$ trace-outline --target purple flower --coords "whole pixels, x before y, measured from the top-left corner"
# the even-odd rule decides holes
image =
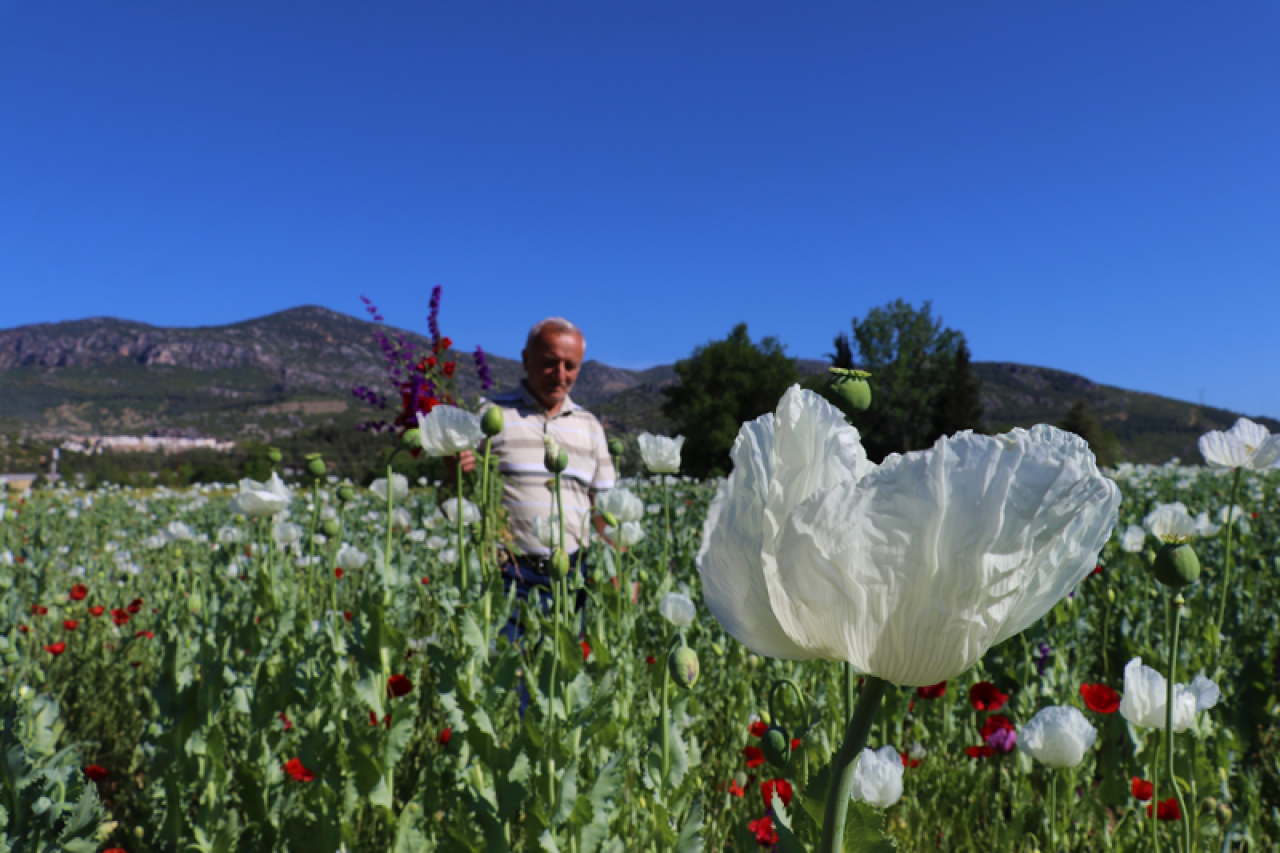
[[[995,750],[1002,753],[1009,753],[1015,748],[1017,737],[1016,732],[1012,729],[999,728],[986,737],[986,743]]]
[[[477,346],[474,355],[474,361],[481,386],[482,391],[486,391],[493,387],[494,383],[490,371],[485,354],[480,346]]]
[[[1041,642],[1038,647],[1034,655],[1035,662],[1038,670],[1038,674],[1043,675],[1052,654],[1052,649],[1047,643]]]
[[[430,312],[428,318],[428,323],[433,345],[438,345],[441,339],[441,335],[438,320],[438,316],[440,308],[442,289],[442,285],[438,285],[433,288],[429,303]]]

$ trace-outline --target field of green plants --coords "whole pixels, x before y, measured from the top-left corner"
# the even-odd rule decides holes
[[[707,608],[698,561],[707,514],[720,484],[631,470],[608,503],[617,545],[595,537],[547,610],[521,606],[505,594],[493,554],[502,530],[497,471],[465,477],[467,504],[445,503],[436,484],[391,478],[360,489],[324,476],[177,491],[111,487],[0,495],[0,718],[0,851],[529,851],[574,853],[692,851],[1270,851],[1280,844],[1280,550],[1276,545],[1280,473],[1173,465],[1105,470],[1123,494],[1118,520],[1092,572],[1029,628],[984,652],[978,665],[942,684],[900,688],[835,661],[758,656],[723,629]],[[884,690],[857,763],[842,838],[822,839],[833,773],[860,691]],[[1203,572],[1180,591],[1156,582],[1150,570],[1158,550],[1173,540],[1193,545]],[[1131,660],[1165,674],[1176,648],[1173,753],[1166,753],[1164,685]],[[500,631],[512,617],[525,627],[516,644]]]

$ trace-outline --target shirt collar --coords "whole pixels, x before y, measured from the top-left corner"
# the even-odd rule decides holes
[[[535,411],[546,416],[546,411],[540,402],[531,394],[524,379],[519,382],[518,390],[521,398],[524,403]],[[559,411],[555,417],[567,414],[580,408],[572,401],[571,396],[567,395]]]

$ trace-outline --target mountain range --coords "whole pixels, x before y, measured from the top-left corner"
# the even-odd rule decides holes
[[[38,439],[105,434],[210,436],[222,439],[272,441],[323,425],[350,427],[383,414],[354,397],[351,388],[361,385],[386,390],[385,362],[370,322],[317,306],[302,306],[240,323],[211,327],[162,328],[128,320],[97,318],[0,330],[0,432]],[[1225,410],[1095,383],[1084,377],[1054,369],[999,362],[975,362],[988,428],[993,431],[1060,420],[1072,403],[1085,398],[1105,427],[1119,438],[1124,458],[1137,462],[1162,462],[1173,456],[1199,462],[1196,440],[1206,430],[1228,428],[1239,415]],[[571,396],[597,414],[611,432],[665,431],[672,426],[661,414],[662,387],[678,380],[673,364],[631,371],[588,360],[583,366]],[[498,390],[514,386],[523,374],[519,361],[488,354],[487,361]],[[460,391],[470,400],[481,392],[473,356],[459,352],[457,377]],[[384,333],[410,342],[425,354],[431,342],[414,333],[382,326]],[[827,363],[803,359],[796,362],[802,375],[823,372]],[[1280,431],[1280,420],[1255,418],[1273,431]]]

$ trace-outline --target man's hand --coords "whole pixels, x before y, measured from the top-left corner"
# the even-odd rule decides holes
[[[446,489],[451,488],[456,484],[457,476],[457,466],[460,459],[463,473],[473,473],[476,467],[476,459],[473,451],[462,451],[456,456],[444,457],[445,465],[445,475],[442,486]]]

